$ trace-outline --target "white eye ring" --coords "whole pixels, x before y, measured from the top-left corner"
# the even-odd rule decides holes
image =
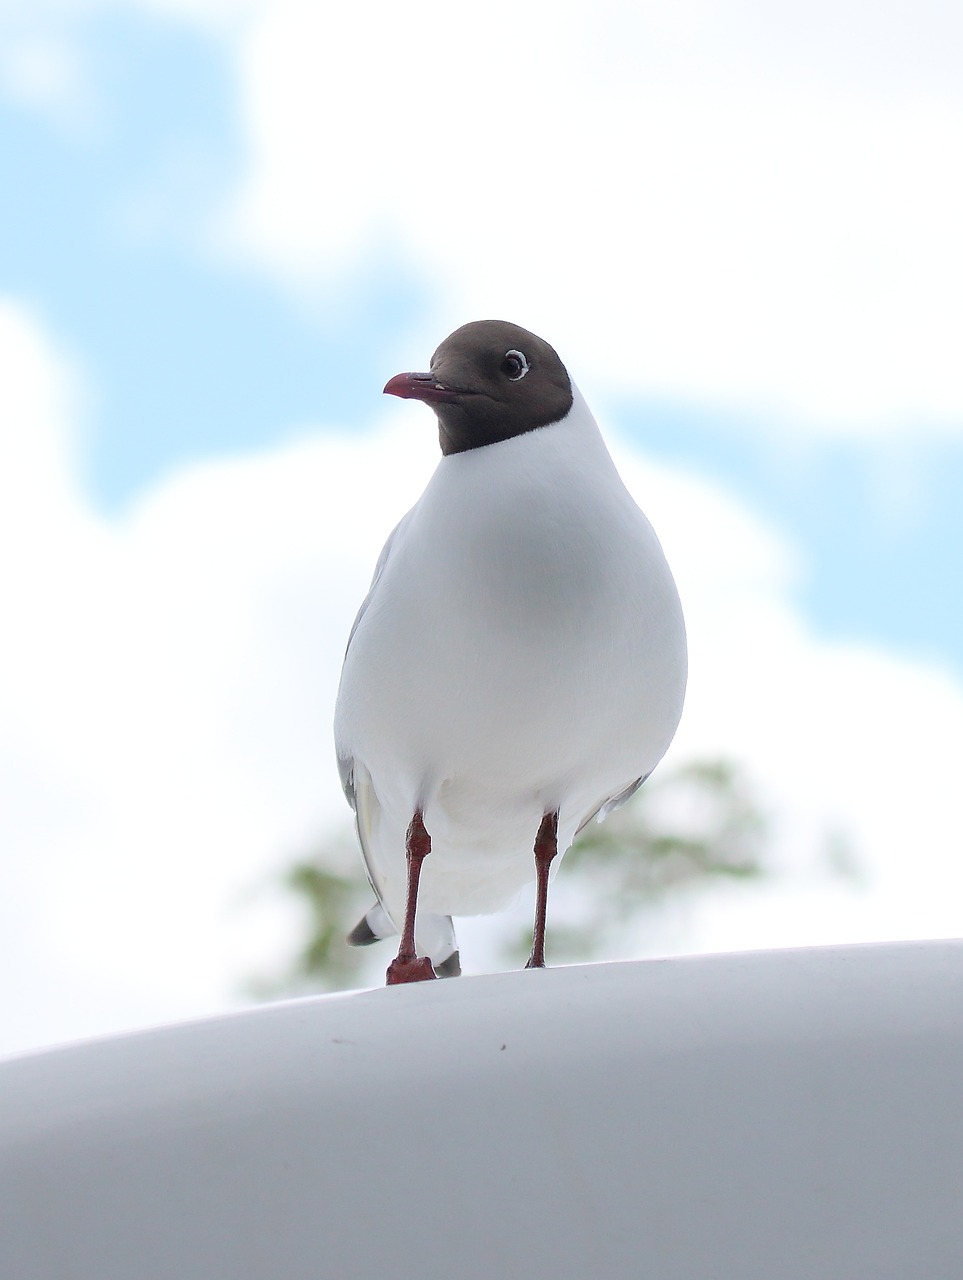
[[[521,367],[519,372],[515,374],[507,374],[510,380],[514,381],[518,381],[525,377],[529,369],[529,364],[523,352],[513,349],[506,352],[504,359],[506,362],[512,357],[516,358],[520,363]]]

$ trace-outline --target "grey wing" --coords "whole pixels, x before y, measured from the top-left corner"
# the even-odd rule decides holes
[[[377,900],[347,937],[352,945],[363,945],[398,932],[402,921],[388,910],[376,862],[371,850],[372,831],[380,816],[380,806],[368,771],[360,764],[352,765],[351,791],[354,797],[357,832],[367,878]],[[417,928],[418,946],[429,955],[439,978],[457,976],[461,970],[452,916],[419,913]]]
[[[595,818],[600,823],[606,819],[610,813],[621,807],[639,790],[650,774],[646,774],[640,777],[619,792],[602,803],[599,807],[588,814],[577,828],[576,835]]]
[[[346,656],[361,621],[368,609],[390,557],[392,547],[401,531],[408,521],[412,514],[413,509],[406,513],[391,532],[386,541],[379,556],[368,591],[360,607],[350,630],[345,652]]]
[[[357,769],[351,761],[351,795],[349,799],[355,812],[357,833],[367,877],[379,903],[384,903],[384,892],[377,873],[375,862],[371,852],[370,834],[378,813],[378,801],[368,773],[363,767]],[[348,784],[344,787],[348,795]]]
[[[371,851],[370,836],[373,823],[377,816],[377,799],[368,772],[362,765],[356,766],[355,761],[339,757],[338,766],[346,796],[355,812],[355,824],[366,876],[376,899],[376,907],[380,909],[379,924],[377,928],[371,926],[369,918],[375,909],[370,910],[355,929],[355,935],[363,921],[368,921],[372,934],[371,941],[398,931],[384,907],[384,894]]]
[[[368,591],[357,613],[349,633],[345,651],[346,658],[357,630],[374,597],[378,585],[389,559],[392,547],[399,533],[413,512],[409,511],[398,523],[388,536],[379,556]],[[355,770],[353,757],[339,755],[337,760],[340,779],[344,793],[351,808],[358,814],[357,789],[355,779]],[[359,837],[364,849],[364,839],[359,829]]]

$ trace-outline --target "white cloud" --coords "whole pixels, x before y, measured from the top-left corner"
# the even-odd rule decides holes
[[[491,4],[480,12],[428,0],[405,6],[374,3],[328,8],[291,0],[263,8],[236,41],[249,167],[225,226],[237,251],[254,256],[298,289],[342,273],[379,243],[389,242],[438,297],[437,328],[482,315],[506,316],[545,333],[611,384],[654,394],[739,407],[785,428],[803,422],[830,431],[960,430],[963,407],[955,350],[963,291],[963,187],[950,160],[963,142],[963,96],[957,71],[961,21],[948,7],[755,5]]]
[[[383,424],[367,434],[306,432],[301,439],[264,454],[186,469],[154,488],[115,524],[97,518],[80,495],[69,459],[77,377],[34,320],[8,304],[0,310],[0,462],[0,583],[6,619],[0,641],[0,830],[4,887],[0,900],[3,1048],[210,1011],[230,1003],[239,982],[288,948],[284,915],[240,908],[241,896],[347,815],[335,776],[329,728],[344,638],[385,533],[418,493],[435,463],[435,435],[422,406],[386,405]],[[625,475],[660,530],[686,602],[692,653],[692,689],[674,757],[717,750],[744,759],[779,818],[781,878],[737,901],[715,894],[697,913],[682,946],[922,935],[952,931],[959,899],[961,824],[956,801],[955,763],[963,757],[963,691],[949,676],[871,649],[824,644],[811,634],[791,602],[801,567],[794,551],[717,486],[651,463],[624,445],[617,450]],[[870,878],[860,891],[820,878],[809,858],[829,826],[847,831]],[[485,950],[476,927],[466,931],[465,960],[477,964]]]
[[[324,6],[305,0],[127,0],[131,6],[198,23],[234,63],[248,168],[208,238],[211,250],[255,260],[296,289],[330,295],[375,248],[394,251],[403,270],[419,274],[435,304],[432,334],[482,315],[506,316],[544,333],[613,387],[744,411],[772,430],[881,433],[958,432],[963,424],[963,388],[956,371],[963,291],[963,188],[952,160],[963,142],[963,86],[958,76],[963,20],[946,4],[781,3],[548,3],[494,0],[481,11],[430,0]],[[91,112],[92,88],[77,43],[30,28],[20,17],[0,63],[7,90],[75,125]],[[67,14],[70,6],[45,2],[43,14]],[[85,15],[104,5],[84,0]]]
[[[224,30],[232,30],[253,16],[271,6],[272,0],[127,0],[132,6],[174,15],[180,18],[209,25]]]

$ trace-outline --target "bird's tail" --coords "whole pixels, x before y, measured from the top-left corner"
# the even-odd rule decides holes
[[[438,977],[450,977],[459,976],[461,972],[459,954],[451,916],[419,914],[416,926],[416,941],[418,952],[429,956]],[[383,939],[398,934],[398,929],[380,902],[375,902],[349,933],[346,940],[351,946],[366,946]]]

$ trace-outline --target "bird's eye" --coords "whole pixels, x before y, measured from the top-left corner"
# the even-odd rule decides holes
[[[502,372],[512,381],[519,381],[529,372],[529,365],[524,353],[513,349],[507,352],[502,362],[501,367]]]

